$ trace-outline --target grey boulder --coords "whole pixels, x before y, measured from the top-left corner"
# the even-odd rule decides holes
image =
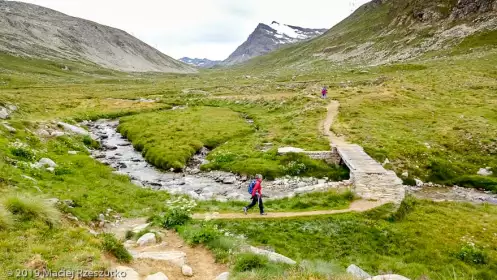
[[[62,122],[58,122],[58,125],[65,129],[66,131],[85,136],[89,135],[89,132],[84,129],[80,127],[69,124]]]
[[[359,267],[354,264],[352,264],[347,268],[346,272],[351,275],[358,279],[366,279],[371,277],[371,276]]]
[[[57,164],[52,160],[48,158],[43,158],[39,160],[38,165],[38,166],[43,167],[53,167],[51,168],[57,167]]]

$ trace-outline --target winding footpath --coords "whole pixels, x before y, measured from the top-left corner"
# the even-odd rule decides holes
[[[325,120],[320,125],[323,135],[327,136],[329,140],[331,149],[338,152],[343,161],[349,168],[351,172],[351,180],[354,187],[354,192],[358,194],[363,199],[352,202],[349,208],[337,210],[310,211],[304,212],[280,212],[270,213],[266,216],[262,216],[257,214],[231,213],[211,213],[195,214],[193,219],[266,219],[285,218],[329,215],[356,212],[365,212],[385,204],[390,203],[400,204],[405,196],[405,189],[400,178],[398,178],[394,172],[384,169],[382,165],[377,162],[364,152],[363,148],[358,145],[348,143],[343,137],[339,137],[331,131],[331,127],[339,111],[339,102],[334,100],[327,106],[327,115]]]
[[[308,211],[306,212],[274,212],[270,213],[266,216],[262,216],[258,214],[258,209],[252,211],[254,212],[246,215],[242,212],[238,213],[210,213],[194,214],[193,218],[198,220],[221,219],[266,219],[289,218],[301,217],[316,216],[322,216],[355,212],[365,212],[380,206],[384,204],[384,202],[378,201],[357,200],[351,203],[347,209],[333,210]]]

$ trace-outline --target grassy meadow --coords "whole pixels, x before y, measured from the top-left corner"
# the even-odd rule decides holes
[[[277,147],[292,146],[310,150],[328,150],[329,144],[318,128],[325,116],[327,101],[319,98],[320,86],[328,85],[330,97],[340,101],[340,114],[332,129],[349,141],[362,145],[371,156],[381,162],[388,158],[390,163],[385,166],[400,175],[407,171],[406,184],[418,178],[424,181],[497,191],[497,56],[495,51],[469,51],[473,47],[493,42],[492,35],[467,39],[451,56],[426,55],[423,60],[380,66],[333,65],[318,63],[295,69],[286,68],[278,69],[264,65],[202,71],[198,74],[183,75],[119,73],[84,64],[18,58],[0,54],[0,104],[14,103],[20,109],[7,121],[17,132],[10,132],[0,124],[0,276],[10,269],[41,265],[53,269],[73,267],[95,269],[109,266],[107,251],[119,251],[118,242],[93,236],[84,228],[98,220],[98,215],[112,209],[112,214],[127,217],[146,217],[169,210],[165,203],[171,196],[167,193],[138,188],[126,177],[114,174],[110,168],[89,157],[82,137],[39,138],[35,133],[39,126],[59,119],[74,123],[86,119],[121,118],[120,130],[142,151],[149,162],[166,169],[183,167],[190,156],[203,146],[213,149],[203,170],[224,170],[242,174],[262,174],[269,179],[286,175],[325,177],[340,180],[348,177],[348,170],[296,155],[278,156]],[[348,264],[355,263],[371,273],[393,272],[420,279],[496,279],[496,206],[443,203],[412,200],[394,216],[387,207],[369,213],[285,220],[229,221],[193,223],[177,230],[192,244],[207,244],[221,261],[230,263],[235,271],[235,279],[349,279],[341,275]],[[214,227],[245,235],[250,244],[270,247],[301,262],[297,267],[274,266],[252,256],[234,258],[229,254],[233,240],[221,239]],[[304,195],[295,198],[265,203],[268,211],[301,211],[346,208],[353,198],[346,194],[325,193]],[[221,212],[240,211],[241,202],[200,202],[195,211]],[[54,173],[28,165],[46,157],[58,163]],[[486,177],[475,175],[481,167],[492,167],[494,175]],[[279,53],[282,65],[293,58],[284,52],[298,52],[290,48]],[[47,205],[45,199],[56,198],[63,202],[55,206]],[[186,106],[185,110],[168,110],[175,106]],[[157,102],[141,102],[140,98],[152,99]],[[69,155],[67,151],[77,151],[78,155]]]

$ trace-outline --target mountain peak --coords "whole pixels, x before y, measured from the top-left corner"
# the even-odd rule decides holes
[[[184,58],[180,58],[179,61],[199,68],[210,68],[215,66],[221,63],[221,61],[214,60],[210,60],[206,58],[200,59],[202,58],[198,58],[182,57]]]
[[[272,21],[271,24],[260,23],[254,31],[249,37],[228,59],[224,61],[224,64],[231,65],[243,62],[257,56],[265,54],[279,48],[284,45],[296,43],[298,42],[312,39],[323,34],[328,29],[313,29],[283,24],[276,21]]]

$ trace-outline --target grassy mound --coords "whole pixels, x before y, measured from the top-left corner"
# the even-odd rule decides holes
[[[228,109],[218,108],[201,107],[181,110],[144,114],[122,118],[119,131],[133,143],[135,148],[143,152],[146,159],[155,166],[165,169],[180,169],[184,167],[188,159],[203,147],[214,148],[236,137],[242,137],[254,131],[243,119],[239,114]]]
[[[50,227],[60,223],[60,214],[58,210],[48,202],[39,198],[31,197],[15,196],[11,196],[6,198],[3,203],[4,207],[14,215],[18,217],[22,220],[28,220],[37,219],[47,223]]]

